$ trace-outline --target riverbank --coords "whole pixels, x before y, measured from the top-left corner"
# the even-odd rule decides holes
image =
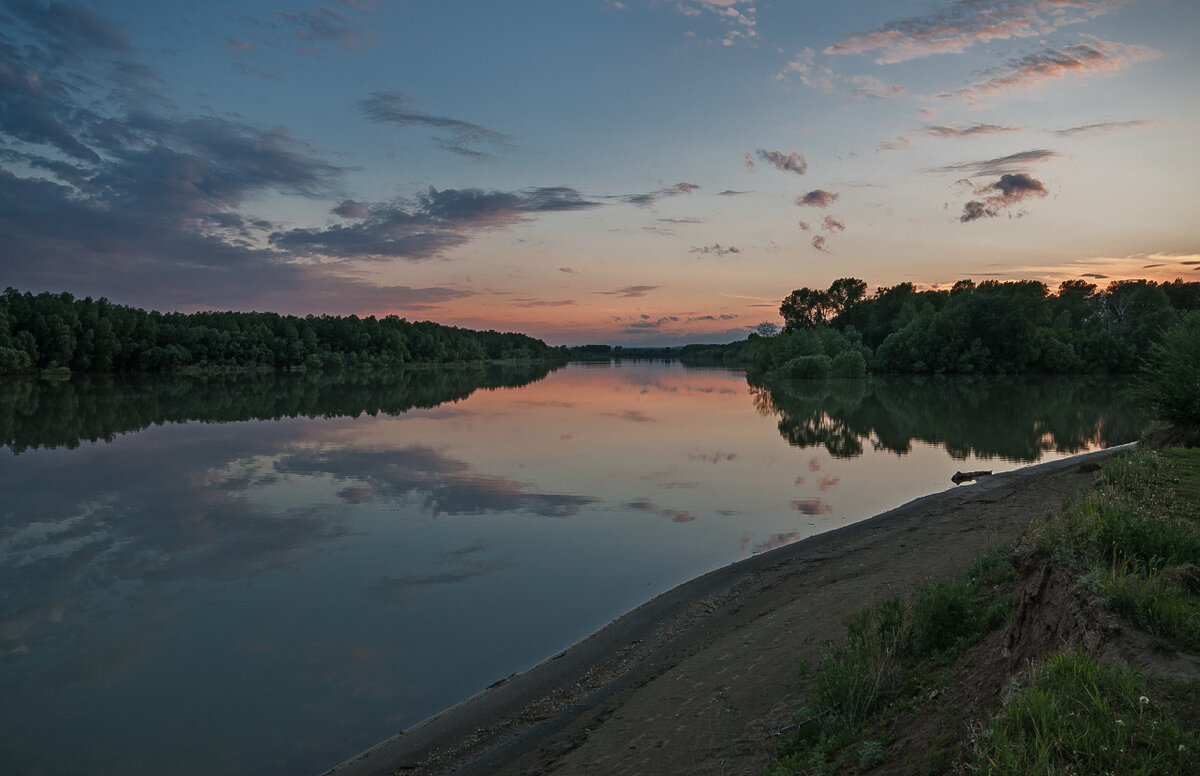
[[[819,662],[827,639],[841,639],[843,617],[871,602],[906,593],[927,581],[960,576],[977,556],[1016,539],[1035,521],[1092,485],[1096,472],[1079,464],[1112,454],[1110,449],[1001,474],[919,499],[871,519],[715,570],[646,603],[567,651],[386,742],[330,771],[338,776],[369,776],[388,774],[585,774],[756,773],[767,765],[776,732],[789,724],[798,700],[797,664]]]

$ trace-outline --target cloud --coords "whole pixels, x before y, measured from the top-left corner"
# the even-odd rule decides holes
[[[396,577],[381,576],[375,579],[371,585],[370,592],[373,597],[391,603],[405,601],[413,589],[427,586],[456,584],[487,575],[506,568],[511,564],[506,561],[485,559],[484,554],[492,549],[485,545],[477,545],[457,550],[444,554],[438,564],[452,567],[448,570],[439,572],[422,574],[412,574]]]
[[[1025,200],[1031,198],[1044,198],[1049,193],[1041,182],[1023,173],[1002,175],[998,181],[978,188],[975,193],[983,199],[970,201],[965,204],[963,213],[959,220],[964,223],[987,217],[996,217]]]
[[[795,204],[799,206],[807,206],[824,208],[840,198],[838,194],[821,189],[817,189],[796,197]]]
[[[992,77],[940,97],[954,96],[971,104],[984,96],[1033,89],[1049,81],[1074,76],[1083,76],[1120,70],[1131,64],[1160,56],[1159,52],[1141,46],[1095,40],[1088,43],[1075,44],[1058,49],[1048,49],[1010,61],[1002,72]]]
[[[720,192],[719,191],[717,196],[737,196],[749,193],[745,191],[727,189]]]
[[[599,291],[593,293],[604,295],[614,295],[623,298],[637,298],[646,296],[650,292],[658,289],[662,286],[652,285],[640,285],[636,286],[631,286],[612,291]]]
[[[321,475],[371,488],[377,501],[419,499],[433,515],[480,515],[501,512],[523,511],[546,517],[564,517],[572,515],[596,499],[568,494],[548,494],[531,491],[528,485],[510,479],[473,472],[469,464],[422,445],[413,445],[400,449],[373,449],[365,448],[307,452],[284,456],[274,466],[281,473]]]
[[[827,216],[823,219],[822,226],[826,231],[835,232],[845,231],[845,224],[832,216]]]
[[[435,141],[445,149],[454,153],[471,158],[486,158],[492,155],[476,147],[482,144],[497,148],[507,147],[509,139],[506,135],[483,126],[459,119],[427,114],[415,109],[413,99],[402,92],[377,92],[359,103],[360,109],[370,119],[379,123],[389,123],[401,127],[420,126],[448,132],[448,137],[435,137]]]
[[[351,219],[362,219],[366,218],[370,215],[368,203],[347,199],[331,210],[331,212],[336,215]]]
[[[569,274],[576,274],[577,270],[569,266],[562,266],[558,268],[558,271]]]
[[[807,172],[808,166],[804,156],[794,151],[786,154],[781,151],[770,151],[760,148],[755,150],[755,156],[760,160],[770,164],[780,171],[791,172],[802,175]],[[748,166],[753,169],[755,163],[747,152],[746,157]]]
[[[930,125],[918,130],[920,134],[941,138],[959,138],[986,135],[1006,134],[1024,131],[1024,127],[1013,127],[991,124],[978,123],[971,125]]]
[[[1152,120],[1129,120],[1126,121],[1100,122],[1058,130],[1054,133],[1059,136],[1094,135],[1100,135],[1123,130],[1145,128],[1159,123]]]
[[[345,51],[355,52],[360,51],[365,45],[377,43],[378,37],[369,25],[357,23],[345,15],[326,6],[321,6],[314,10],[303,10],[293,13],[275,10],[276,18],[289,27],[292,35],[300,44],[299,50],[303,53],[312,56],[319,56],[318,45],[326,43],[334,43]]]
[[[940,10],[927,14],[894,21],[868,32],[854,35],[826,48],[824,54],[838,56],[879,52],[874,62],[881,65],[892,64],[939,54],[960,53],[977,44],[985,44],[993,41],[1044,36],[1063,26],[1082,23],[1110,12],[1131,0],[1035,0],[1023,2],[1016,0],[956,0]]]
[[[709,246],[692,247],[689,252],[696,255],[712,255],[723,256],[740,253],[740,249],[735,246],[723,247],[719,243],[715,243]]]
[[[828,252],[826,248],[827,238],[821,235],[816,235],[812,238],[811,243],[812,247],[817,250],[823,252]]]
[[[527,298],[522,298],[512,300],[523,307],[548,308],[571,306],[576,304],[576,300],[543,300]]]
[[[573,189],[562,187],[533,188],[515,192],[485,191],[478,189],[439,189],[431,188],[414,198],[369,206],[367,216],[350,225],[338,224],[321,229],[301,228],[271,233],[270,242],[273,247],[301,256],[348,259],[382,259],[399,258],[411,261],[426,260],[468,242],[475,231],[504,227],[526,221],[541,214],[581,210],[599,206],[598,202],[586,199]]]
[[[755,0],[677,0],[675,7],[686,16],[695,18],[707,13],[714,17],[726,28],[718,39],[723,46],[731,46],[740,41],[757,38],[756,25],[757,25]]]
[[[877,150],[900,150],[908,148],[912,145],[911,139],[906,136],[898,136],[893,139],[881,143],[877,146]]]
[[[886,84],[874,76],[866,75],[857,75],[849,77],[849,82],[852,86],[850,92],[851,96],[862,98],[884,98],[897,97],[907,90],[899,84]]]
[[[625,195],[617,198],[626,203],[644,207],[651,206],[661,199],[671,197],[689,194],[701,187],[697,184],[686,182],[680,182],[671,187],[641,194]]]
[[[811,225],[807,222],[802,220],[798,222],[798,224],[801,230],[805,232],[811,231]]]
[[[1031,164],[1036,164],[1051,161],[1062,156],[1057,152],[1046,149],[1033,149],[1001,157],[979,161],[965,162],[948,165],[930,170],[930,172],[951,172],[955,173],[968,172],[972,175],[991,176],[1017,172]]]
[[[809,499],[798,499],[794,500],[792,506],[803,514],[810,516],[824,514],[831,514],[834,508],[819,498],[811,498]]]

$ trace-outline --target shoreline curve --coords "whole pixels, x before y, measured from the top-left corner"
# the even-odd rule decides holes
[[[886,587],[904,584],[903,580],[882,580],[877,564],[914,537],[924,537],[925,552],[949,553],[966,565],[980,552],[963,552],[962,544],[979,544],[980,536],[950,547],[946,534],[978,529],[1010,537],[1019,535],[1027,525],[1016,497],[1038,481],[1079,472],[1079,464],[1137,446],[1130,443],[1011,470],[924,496],[877,515],[723,566],[679,585],[629,611],[567,649],[472,696],[326,771],[322,776],[389,776],[393,774],[494,774],[535,751],[558,735],[571,739],[554,747],[561,754],[577,749],[593,729],[568,730],[590,714],[601,722],[634,693],[714,640],[722,622],[747,618],[742,611],[769,589],[776,597],[792,578],[826,571],[816,584],[829,584],[857,573]],[[1068,489],[1064,481],[1049,490],[1063,501],[1092,478],[1076,476]],[[977,510],[982,523],[964,529],[958,521]],[[775,611],[765,601],[758,618]],[[885,556],[869,564],[871,552]],[[725,622],[731,628],[744,628],[744,624]],[[853,563],[860,551],[864,562]]]

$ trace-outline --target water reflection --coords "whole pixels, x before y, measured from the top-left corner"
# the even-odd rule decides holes
[[[217,376],[185,379],[0,382],[0,430],[12,453],[0,454],[0,694],[0,773],[255,774],[315,773],[565,647],[643,600],[704,571],[864,517],[942,487],[954,469],[1005,468],[955,463],[951,457],[999,455],[1015,461],[1128,439],[1137,431],[1111,386],[1011,381],[993,386],[879,380],[849,384],[748,385],[742,374],[665,364],[597,365],[531,372]]]
[[[116,435],[170,422],[229,422],[303,417],[314,418],[385,414],[391,415],[463,400],[478,390],[522,386],[542,379],[552,370],[548,365],[515,363],[440,370],[396,370],[298,373],[248,372],[186,376],[76,375],[64,380],[0,376],[0,444],[17,453],[40,447],[75,447],[83,441],[110,441]]]
[[[803,447],[823,446],[834,457],[851,458],[863,455],[865,446],[902,455],[911,451],[914,440],[944,447],[954,459],[999,457],[1017,462],[1034,462],[1045,452],[1076,453],[1097,446],[1111,446],[1136,437],[1145,420],[1127,397],[1114,389],[1112,376],[1056,377],[944,377],[879,376],[857,380],[751,382],[755,404],[763,415],[777,415],[780,434],[792,445]]]

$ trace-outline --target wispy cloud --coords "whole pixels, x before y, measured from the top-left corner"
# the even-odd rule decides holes
[[[322,6],[312,10],[303,10],[292,13],[278,10],[274,12],[278,20],[289,29],[293,38],[298,42],[300,52],[312,56],[321,56],[320,46],[331,42],[346,51],[357,52],[365,46],[378,42],[378,37],[369,25],[353,19],[327,6]]]
[[[1031,90],[1047,82],[1068,77],[1085,76],[1121,70],[1132,64],[1161,56],[1159,52],[1142,46],[1096,40],[1087,43],[1075,44],[1056,49],[1048,49],[1010,61],[993,76],[951,93],[938,95],[942,97],[956,97],[967,103],[973,103],[986,96]]]
[[[795,204],[799,206],[807,206],[823,208],[828,206],[839,199],[839,194],[821,189],[817,189],[796,197]]]
[[[701,187],[697,184],[688,182],[680,182],[671,187],[639,194],[623,195],[616,198],[627,203],[642,207],[648,207],[665,198],[689,194]]]
[[[405,93],[394,92],[377,92],[359,103],[359,107],[368,118],[379,123],[387,123],[402,127],[420,126],[448,132],[448,136],[435,136],[435,141],[448,151],[467,157],[481,159],[492,155],[477,148],[481,144],[496,148],[508,147],[509,136],[478,124],[455,118],[432,115],[416,110],[414,100]]]
[[[689,17],[699,17],[706,14],[716,18],[725,26],[725,31],[717,38],[723,46],[731,46],[740,41],[757,38],[757,25],[755,0],[676,0],[675,5],[680,12]]]
[[[958,173],[967,172],[972,175],[983,176],[992,176],[1020,172],[1032,164],[1038,164],[1054,160],[1062,156],[1057,152],[1046,149],[1034,149],[1009,155],[985,160],[956,163],[933,169],[929,172],[949,172]]]
[[[877,52],[876,64],[892,64],[939,54],[960,53],[975,45],[994,41],[1045,36],[1064,26],[1083,23],[1112,11],[1132,0],[958,0],[937,11],[891,22],[868,32],[854,35],[826,48],[824,54],[838,56]]]
[[[1023,201],[1032,198],[1043,198],[1049,194],[1043,183],[1026,174],[1003,174],[998,181],[977,188],[975,194],[982,199],[968,201],[964,206],[964,211],[959,220],[964,223],[974,221],[985,217],[994,218],[1011,209]]]
[[[750,169],[756,168],[756,159],[769,164],[776,169],[801,175],[805,174],[808,168],[807,161],[803,155],[794,151],[787,153],[780,151],[759,148],[755,150],[753,157],[748,151],[745,155],[746,166]]]
[[[833,94],[841,92],[853,98],[890,98],[897,97],[905,93],[905,88],[898,84],[889,84],[872,75],[843,76],[829,67],[816,61],[816,53],[813,49],[806,47],[776,75],[779,80],[794,76],[798,77],[803,85],[826,94]]]
[[[1153,120],[1128,120],[1126,121],[1119,121],[1101,122],[1062,129],[1055,132],[1056,135],[1067,137],[1083,135],[1101,135],[1121,131],[1147,128],[1158,124]]]
[[[633,298],[644,297],[650,292],[661,288],[661,286],[655,285],[638,285],[636,286],[629,286],[621,289],[610,291],[598,291],[593,293],[604,295],[613,295],[622,298]]]
[[[1024,127],[1014,127],[982,123],[978,123],[970,125],[955,124],[949,125],[930,125],[918,130],[919,134],[940,138],[960,138],[990,135],[1018,133],[1024,131]]]

